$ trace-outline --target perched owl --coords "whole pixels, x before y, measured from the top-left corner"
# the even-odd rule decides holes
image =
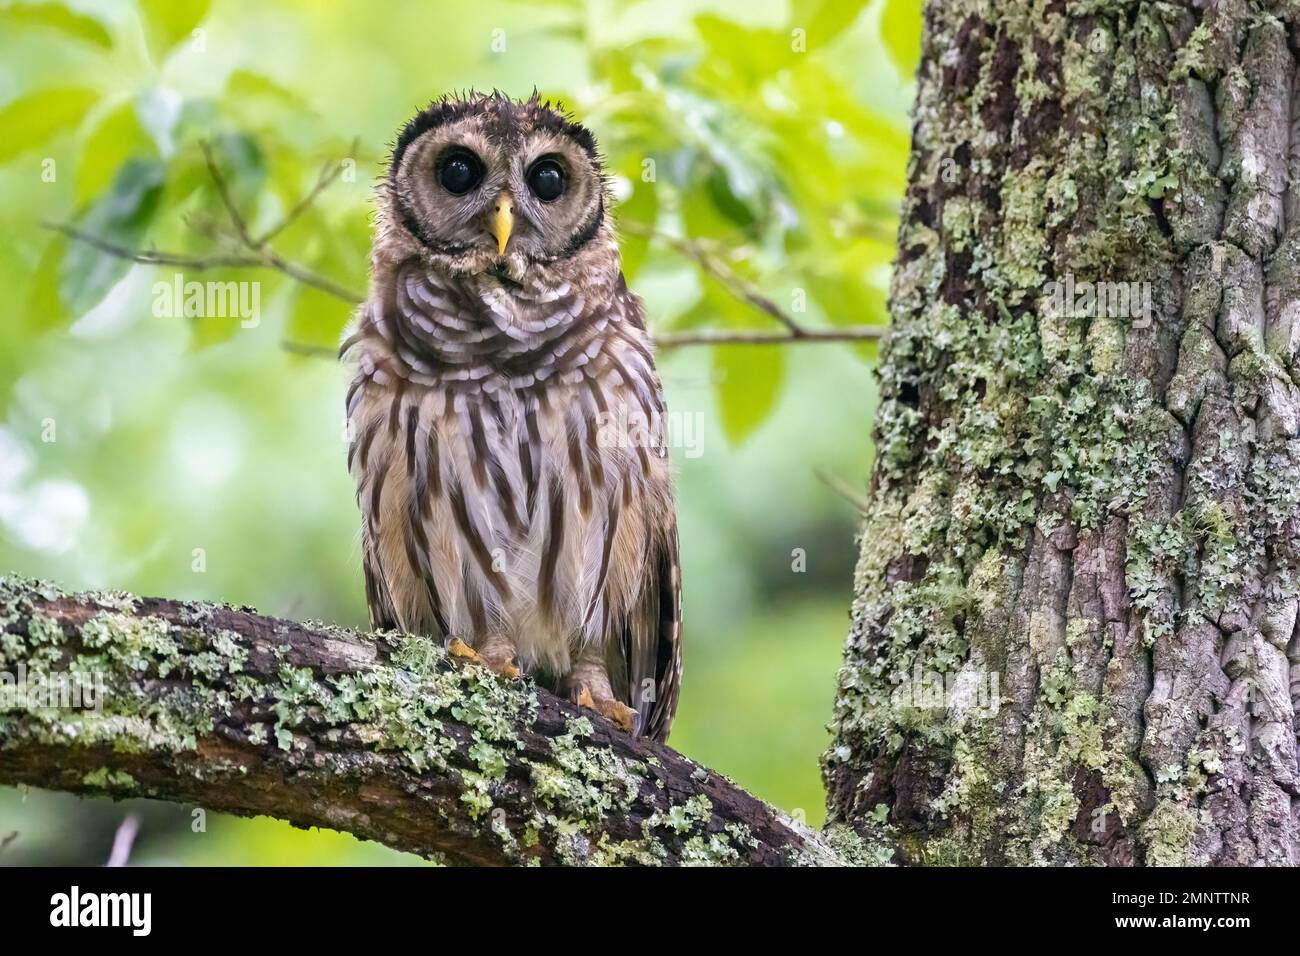
[[[676,708],[682,667],[678,543],[666,439],[665,407],[641,303],[624,282],[600,157],[591,133],[537,97],[521,103],[495,93],[437,100],[407,123],[397,139],[379,195],[369,296],[341,349],[357,370],[346,399],[352,439],[348,455],[363,520],[363,565],[372,625],[439,637],[457,654],[477,657],[505,676],[529,673],[545,686],[609,717],[630,732],[665,740]]]

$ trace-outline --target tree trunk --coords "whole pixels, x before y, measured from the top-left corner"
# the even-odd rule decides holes
[[[1300,849],[1293,665],[1300,664],[1296,626],[1300,543],[1300,171],[1297,3],[989,2],[933,0],[927,10],[910,167],[891,296],[893,330],[883,354],[871,505],[862,532],[852,626],[835,709],[834,741],[824,760],[831,822],[851,824],[875,852],[909,863],[1296,864]]]

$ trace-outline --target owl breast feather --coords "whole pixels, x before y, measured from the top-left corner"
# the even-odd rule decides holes
[[[617,307],[593,316],[586,297],[561,289],[541,301],[440,284],[414,273],[400,273],[394,290],[367,310],[357,337],[358,374],[349,398],[350,462],[363,515],[363,541],[371,603],[390,613],[394,625],[411,632],[474,637],[498,633],[513,640],[526,671],[533,664],[561,674],[581,646],[607,641],[634,614],[643,583],[644,560],[664,532],[662,516],[673,514],[659,385],[641,330],[624,320]]]

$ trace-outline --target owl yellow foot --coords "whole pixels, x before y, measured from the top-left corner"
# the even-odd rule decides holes
[[[512,659],[496,660],[482,656],[467,644],[460,637],[453,637],[447,647],[448,653],[454,657],[466,659],[483,664],[500,676],[513,680],[519,678],[521,674],[520,670]]]
[[[488,664],[488,666],[501,676],[511,680],[519,679],[521,675],[521,669],[511,660],[508,660],[499,665]]]
[[[447,647],[448,652],[455,657],[465,658],[476,661],[480,660],[479,655],[459,637],[453,637]]]
[[[637,711],[616,700],[608,698],[594,698],[590,692],[586,684],[582,684],[576,703],[581,707],[585,707],[595,711],[613,722],[626,732],[630,734],[634,732]]]

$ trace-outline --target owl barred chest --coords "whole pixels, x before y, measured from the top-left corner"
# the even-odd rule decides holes
[[[661,390],[640,304],[623,281],[616,239],[606,215],[607,192],[594,141],[587,131],[541,101],[475,95],[434,102],[401,132],[380,192],[369,298],[342,350],[357,370],[346,400],[351,434],[348,465],[357,487],[367,599],[374,625],[459,640],[501,674],[530,673],[548,687],[638,733],[665,739],[675,711],[681,671],[678,547]]]
[[[628,317],[634,301],[624,289],[610,289],[602,310],[589,312],[583,294],[523,296],[489,280],[467,290],[408,265],[399,272],[388,314],[363,323],[359,371],[348,414],[354,441],[350,462],[363,515],[368,565],[377,571],[372,606],[388,605],[393,622],[411,632],[502,636],[512,641],[524,669],[563,675],[583,650],[602,649],[613,623],[632,613],[644,579],[643,557],[650,551],[654,509],[671,506],[659,387],[642,332]]]

